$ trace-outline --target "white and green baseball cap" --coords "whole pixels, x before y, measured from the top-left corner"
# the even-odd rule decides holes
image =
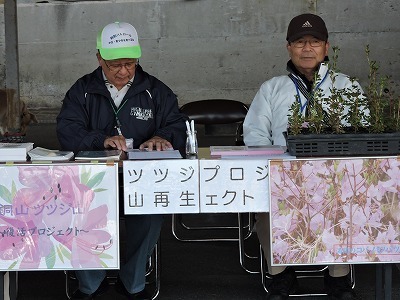
[[[110,60],[126,58],[137,58],[141,57],[141,50],[138,39],[137,31],[131,24],[123,22],[115,22],[105,26],[97,35],[97,48],[99,51],[102,58],[106,60]]]

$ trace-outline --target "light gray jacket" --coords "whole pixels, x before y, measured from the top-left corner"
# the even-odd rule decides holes
[[[301,92],[297,90],[296,86],[288,75],[275,77],[263,83],[252,102],[244,122],[243,128],[244,140],[245,144],[250,146],[263,145],[279,145],[286,146],[286,142],[283,134],[287,129],[289,109],[294,101],[296,101],[296,95],[298,95],[302,105],[305,107],[307,100]],[[319,69],[319,80],[315,86],[323,91],[323,93],[327,98],[331,93],[330,89],[333,85],[332,78],[335,78],[334,82],[334,86],[339,89],[351,88],[355,85],[362,91],[360,85],[356,82],[352,82],[347,75],[339,73],[334,73],[330,76],[328,67],[326,63],[322,63]],[[296,77],[301,80],[296,74],[292,73]],[[303,114],[306,112],[304,108]]]

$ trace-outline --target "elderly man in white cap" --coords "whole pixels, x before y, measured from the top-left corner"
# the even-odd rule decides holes
[[[160,151],[171,148],[180,149],[184,147],[186,135],[186,117],[180,113],[176,96],[171,89],[158,79],[143,71],[139,63],[141,52],[136,29],[130,24],[122,22],[117,22],[106,25],[97,35],[97,58],[100,66],[91,73],[80,78],[67,92],[57,119],[57,134],[62,149],[71,151],[113,149],[127,150],[126,139],[133,139],[132,147]],[[120,269],[115,289],[130,299],[151,299],[145,289],[145,277],[147,261],[159,237],[163,219],[162,215],[125,215],[127,247],[125,264]],[[76,272],[80,287],[73,293],[72,299],[92,299],[106,292],[108,285],[105,270],[84,270]]]
[[[244,123],[244,141],[246,145],[287,145],[283,133],[287,130],[289,110],[294,101],[298,101],[301,105],[301,113],[306,114],[308,104],[312,99],[314,91],[320,88],[325,96],[330,96],[330,88],[334,86],[339,89],[350,88],[356,84],[361,91],[359,84],[350,80],[348,76],[339,73],[335,73],[335,82],[332,82],[332,77],[328,75],[330,71],[326,62],[329,48],[328,33],[325,23],[319,16],[312,14],[302,14],[293,18],[289,24],[287,32],[287,48],[290,58],[287,64],[288,75],[277,76],[263,83],[252,102]],[[292,267],[271,266],[269,215],[265,213],[259,213],[256,217],[256,230],[268,264],[268,270],[272,277],[272,281],[268,288],[268,294],[267,299],[288,299],[289,295],[295,292],[297,284],[296,276]],[[325,285],[328,295],[333,299],[357,299],[349,283],[349,265],[329,265],[329,271],[325,276]]]

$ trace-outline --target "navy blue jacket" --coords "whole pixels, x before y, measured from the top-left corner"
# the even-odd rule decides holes
[[[57,134],[62,150],[67,150],[77,152],[81,150],[99,150],[104,149],[104,141],[107,136],[117,136],[115,111],[121,124],[122,135],[126,138],[134,138],[134,148],[138,148],[140,144],[154,136],[158,136],[170,141],[175,149],[181,149],[185,146],[186,132],[185,121],[187,117],[179,112],[176,95],[163,82],[143,71],[141,67],[137,66],[133,83],[123,99],[119,108],[116,107],[104,82],[101,67],[77,80],[67,93],[63,101],[62,107],[57,119]]]

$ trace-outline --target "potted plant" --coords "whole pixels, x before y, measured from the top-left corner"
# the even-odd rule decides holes
[[[329,97],[323,95],[321,89],[316,89],[313,96],[313,100],[308,107],[308,114],[302,115],[300,101],[295,101],[290,108],[288,119],[288,131],[286,136],[289,154],[300,156],[331,156],[354,155],[395,155],[400,153],[400,96],[395,96],[389,87],[390,83],[390,78],[386,76],[380,76],[378,63],[370,59],[370,52],[368,44],[365,49],[369,66],[369,83],[364,93],[358,85],[355,78],[349,78],[354,83],[350,88],[340,89],[332,86]],[[339,48],[333,47],[333,56],[330,67],[331,82],[335,83],[335,72],[337,65]],[[318,77],[313,81],[318,83]]]

